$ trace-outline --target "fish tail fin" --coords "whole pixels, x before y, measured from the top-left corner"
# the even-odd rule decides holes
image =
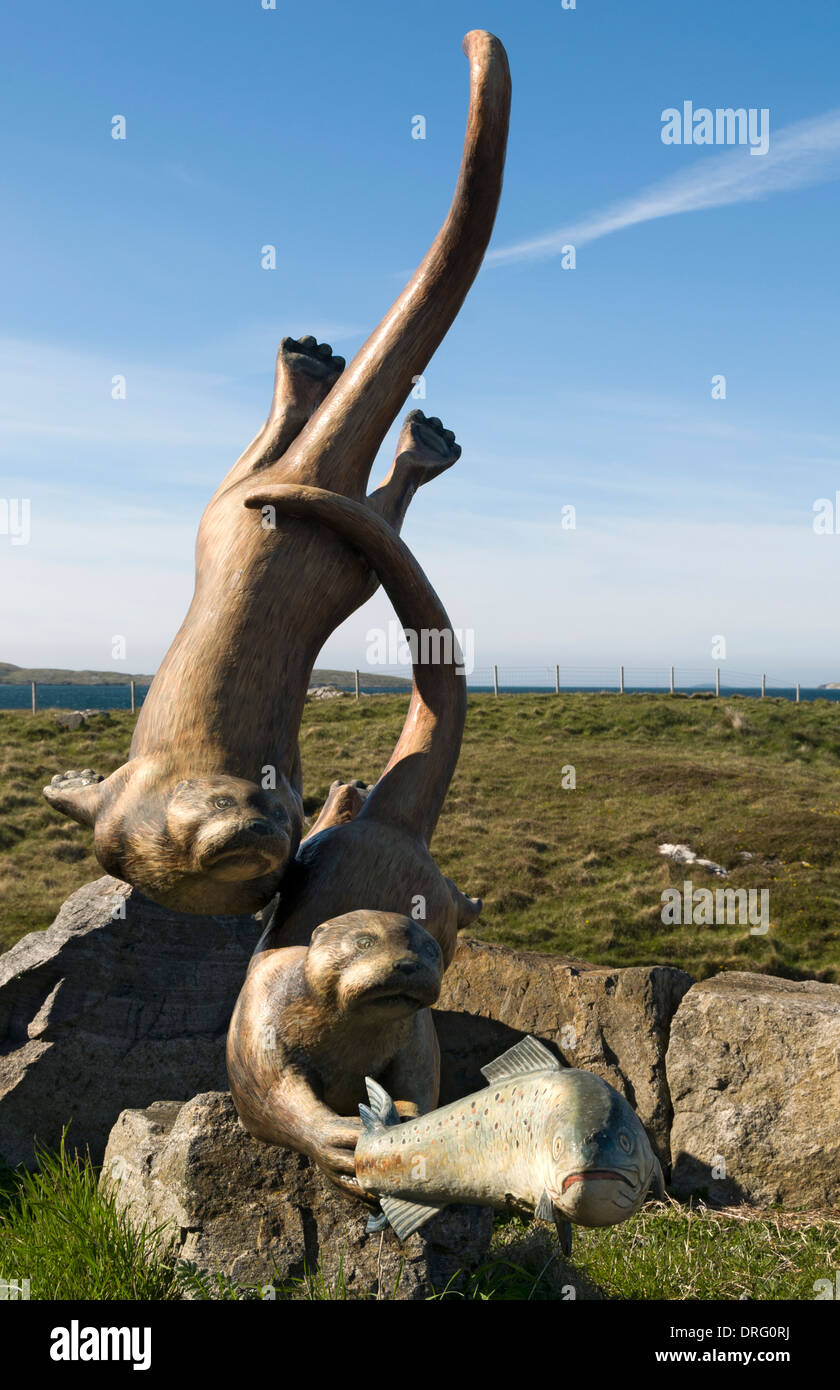
[[[370,1106],[359,1104],[359,1111],[365,1130],[370,1132],[383,1129],[400,1123],[399,1116],[392,1099],[385,1089],[372,1078],[366,1076],[365,1081]]]

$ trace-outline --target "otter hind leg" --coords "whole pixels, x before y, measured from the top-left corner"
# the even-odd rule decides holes
[[[328,394],[344,369],[346,359],[333,353],[329,343],[319,343],[309,334],[297,339],[284,336],[277,352],[272,401],[266,422],[225,478],[221,487],[226,488],[277,462],[291,445]]]
[[[426,418],[421,410],[413,410],[403,422],[393,463],[385,480],[367,499],[370,506],[399,533],[409,504],[418,488],[452,466],[461,455],[461,448],[455,441],[455,432],[445,428],[437,417]]]
[[[327,798],[314,824],[307,834],[306,839],[311,838],[330,827],[346,823],[354,819],[362,807],[370,789],[357,778],[348,783],[336,780],[331,784]]]
[[[481,898],[470,898],[458,889],[451,879],[444,877],[444,881],[449,889],[456,908],[457,918],[457,929],[460,930],[474,922],[480,914],[483,905]]]

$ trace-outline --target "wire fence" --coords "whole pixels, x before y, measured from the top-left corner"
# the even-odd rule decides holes
[[[495,665],[472,668],[465,673],[470,694],[556,693],[580,692],[612,694],[665,693],[684,695],[708,693],[721,697],[742,696],[785,698],[796,702],[821,698],[840,700],[840,688],[794,684],[771,674],[736,671],[724,666],[695,668],[681,666],[661,667],[537,665],[526,667]],[[0,708],[15,709],[31,707],[32,713],[45,708],[75,709],[139,709],[149,688],[133,682],[110,685],[59,685],[31,682],[29,686],[0,684]],[[397,671],[357,671],[347,673],[346,680],[333,679],[334,686],[356,696],[387,693],[405,693],[410,680],[406,671],[399,683],[387,684]]]

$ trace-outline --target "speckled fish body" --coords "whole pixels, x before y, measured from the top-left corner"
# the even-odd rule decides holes
[[[390,1098],[376,1082],[368,1082],[371,1107],[360,1107],[365,1128],[355,1150],[356,1176],[361,1188],[379,1197],[381,1208],[402,1239],[449,1202],[528,1209],[541,1218],[592,1226],[615,1224],[632,1215],[642,1203],[654,1178],[661,1184],[661,1170],[637,1115],[615,1089],[590,1072],[563,1068],[538,1040],[527,1038],[482,1070],[489,1087],[416,1119],[400,1123]]]

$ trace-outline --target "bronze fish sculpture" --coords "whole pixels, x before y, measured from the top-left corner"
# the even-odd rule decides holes
[[[542,1043],[529,1036],[482,1069],[489,1088],[402,1124],[388,1094],[376,1081],[366,1078],[370,1106],[359,1105],[364,1128],[355,1151],[356,1178],[362,1190],[379,1198],[381,1213],[369,1220],[368,1230],[381,1229],[388,1221],[402,1241],[448,1204],[455,1202],[512,1210],[555,1222],[564,1251],[571,1251],[571,1223],[596,1227],[620,1223],[638,1211],[652,1183],[664,1198],[662,1171],[638,1116],[615,1089],[591,1072],[563,1067]]]

